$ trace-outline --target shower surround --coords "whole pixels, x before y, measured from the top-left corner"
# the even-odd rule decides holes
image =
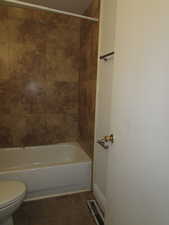
[[[79,125],[79,67],[80,33],[80,19],[31,9],[24,9],[12,7],[0,6],[0,147],[32,146],[54,144],[61,142],[77,141],[79,135],[78,129]]]
[[[99,24],[95,22],[64,15],[56,14],[35,9],[27,9],[12,7],[0,6],[0,148],[9,147],[36,146],[78,141],[90,157],[93,158],[94,140],[95,104],[96,86],[97,68],[98,34]],[[94,0],[84,14],[88,16],[99,17],[99,0]]]

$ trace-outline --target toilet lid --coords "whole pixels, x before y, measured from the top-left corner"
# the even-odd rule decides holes
[[[25,184],[21,182],[17,181],[0,181],[0,208],[6,207],[7,206],[11,203],[15,201],[20,197],[25,194],[26,188]]]

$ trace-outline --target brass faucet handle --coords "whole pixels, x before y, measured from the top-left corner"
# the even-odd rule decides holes
[[[107,143],[108,142],[114,143],[114,135],[112,134],[109,136],[105,136],[104,139]]]
[[[97,143],[103,147],[105,149],[109,149],[110,145],[110,143],[113,144],[114,142],[114,135],[112,134],[109,136],[105,136],[104,138],[100,139],[97,140]]]

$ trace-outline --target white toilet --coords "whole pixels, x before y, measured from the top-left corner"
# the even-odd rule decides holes
[[[24,183],[17,181],[0,181],[0,225],[13,225],[13,221],[12,214],[16,211],[23,201],[26,191],[26,187]]]

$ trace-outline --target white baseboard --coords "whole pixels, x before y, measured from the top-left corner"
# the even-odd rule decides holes
[[[39,191],[28,192],[26,195],[25,201],[31,201],[43,199],[48,198],[56,197],[65,195],[69,195],[75,193],[87,191],[90,191],[91,189],[90,185],[86,185],[84,184],[80,185],[74,184],[76,185],[69,185],[59,186],[52,189],[38,190]]]
[[[75,191],[63,193],[57,194],[46,194],[45,196],[45,194],[41,196],[35,197],[26,198],[24,201],[25,202],[35,201],[45,199],[58,197],[70,195],[75,194],[86,192],[88,192],[92,190],[90,189],[85,189],[83,190]]]
[[[106,203],[106,199],[104,194],[103,194],[96,183],[95,185],[94,183],[93,188],[94,195],[100,207],[103,211],[104,213],[105,211]]]

